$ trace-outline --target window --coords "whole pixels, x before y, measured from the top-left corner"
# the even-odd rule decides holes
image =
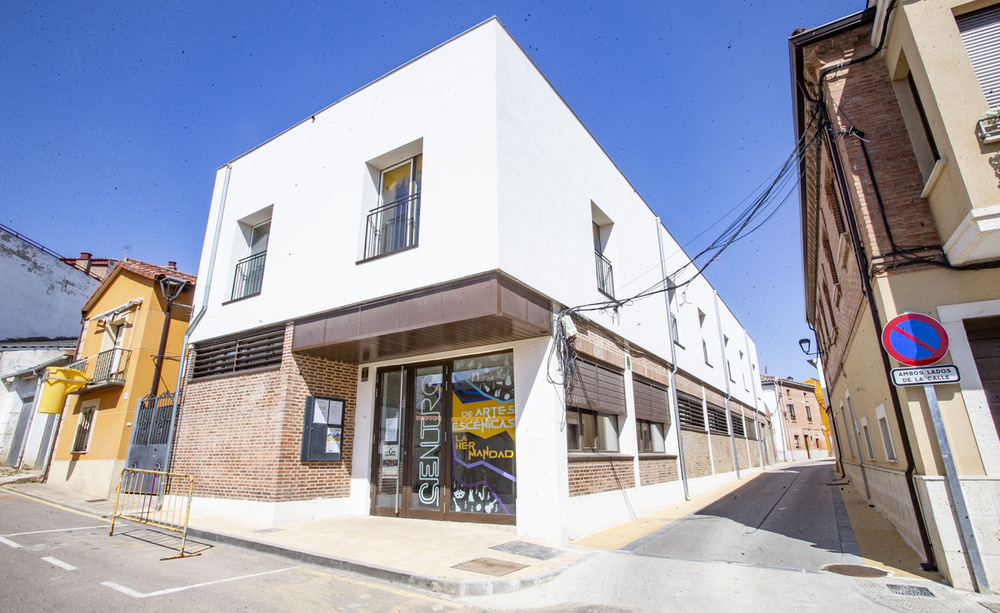
[[[282,327],[238,337],[200,343],[196,344],[192,380],[215,375],[231,374],[244,371],[279,367],[281,362],[284,333]]]
[[[727,373],[729,378],[731,382],[735,383],[735,379],[732,370],[731,362],[729,358],[728,349],[729,338],[725,334],[723,338],[724,342],[724,355]]]
[[[751,440],[758,440],[757,429],[757,422],[749,417],[745,417],[745,430],[747,438]]]
[[[704,411],[701,400],[693,396],[677,391],[677,398],[680,426],[688,428],[703,431],[706,429]]]
[[[790,419],[794,421],[796,420],[795,409],[794,404],[789,403],[786,406],[789,416]]]
[[[841,423],[843,426],[845,438],[847,439],[849,447],[850,456],[854,457],[854,449],[853,444],[850,433],[848,429],[848,424],[851,422],[848,422],[845,410],[841,404],[841,408],[842,418]]]
[[[812,413],[810,405],[807,404],[805,408],[806,415],[808,423],[813,421]]]
[[[876,409],[876,413],[880,432],[886,453],[887,459],[890,463],[898,461],[895,451],[884,405],[879,405]]]
[[[364,259],[369,259],[411,247],[415,247],[418,243],[422,170],[422,156],[418,155],[410,159],[382,170],[379,181],[379,204],[369,212],[367,217]]]
[[[271,224],[270,207],[266,212],[267,217],[262,221],[255,223],[246,220],[240,222],[241,232],[246,241],[245,253],[238,259],[235,267],[231,300],[236,300],[260,294],[262,285],[266,256]],[[250,217],[259,217],[258,213]]]
[[[797,435],[793,435],[795,448],[800,448],[799,435],[795,434]]]
[[[874,449],[869,428],[868,426],[867,417],[863,417],[861,421],[862,429],[869,459],[875,461],[875,456]]]
[[[637,428],[638,452],[650,452],[661,453],[665,451],[665,437],[664,424],[645,420],[637,420]]]
[[[613,269],[610,261],[606,256],[606,251],[612,231],[613,225],[610,219],[597,205],[592,202],[592,227],[595,258],[597,287],[603,294],[614,299],[614,286]]]
[[[637,429],[638,451],[643,452],[665,452],[665,436],[670,424],[669,397],[668,388],[664,385],[633,376],[633,393],[637,423]]]
[[[574,361],[574,369],[571,379],[567,381],[566,394],[567,438],[568,448],[573,451],[618,451],[618,416],[626,414],[624,383],[623,374],[609,367],[579,358]]]
[[[997,66],[1000,61],[1000,6],[995,5],[977,11],[957,16],[956,21],[975,73],[990,109],[1000,106],[1000,74],[997,70]]]
[[[711,366],[711,363],[709,357],[709,353],[707,344],[706,340],[702,339],[702,343],[704,363]]]
[[[575,408],[567,408],[567,442],[569,451],[618,451],[618,429],[617,416],[605,413]]]
[[[939,157],[938,151],[918,89],[905,56],[901,56],[897,65],[896,74],[894,78],[893,85],[911,144],[924,182],[928,180]]]
[[[670,331],[674,343],[682,347],[684,347],[680,340],[678,321],[674,311],[678,308],[677,306],[676,288],[673,282],[668,280],[668,306]]]
[[[733,429],[733,434],[738,437],[746,437],[743,418],[735,414],[731,414],[732,425]]]
[[[90,400],[81,404],[81,408],[78,419],[76,432],[71,452],[78,453],[86,452],[88,449],[99,402],[98,400]]]

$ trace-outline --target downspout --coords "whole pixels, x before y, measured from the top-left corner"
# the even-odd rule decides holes
[[[751,383],[753,388],[752,392],[754,405],[754,421],[755,429],[758,429],[758,421],[759,407],[757,395],[757,385],[759,381],[759,376],[755,382],[751,376]],[[762,471],[766,466],[766,453],[764,448],[762,432],[754,432],[758,440],[758,448],[761,458],[761,465]],[[748,334],[744,327],[744,336],[747,359],[751,366],[751,375],[753,374],[752,362],[750,362],[751,356]]]
[[[726,354],[723,331],[722,327],[718,293],[713,289],[714,302],[720,346],[722,350],[722,368],[726,389],[726,400],[725,404],[727,423],[733,456],[733,465],[736,473],[737,479],[741,479],[741,475],[738,460],[738,455],[735,441],[735,437],[730,406],[731,393],[730,382],[729,364]]]
[[[46,461],[42,482],[47,484],[51,465],[61,432],[61,428],[66,406],[66,400],[64,399],[62,410],[60,412],[52,434],[52,439]],[[85,316],[85,312],[81,310],[81,325],[77,340],[76,347],[73,356],[73,361],[79,360],[83,340],[88,322]],[[40,394],[35,398],[41,398]]]
[[[680,420],[676,384],[677,361],[676,354],[676,341],[674,333],[670,300],[672,292],[668,291],[664,293],[666,306],[671,365],[670,375],[670,394],[672,406],[672,411],[678,447],[679,466],[685,500],[691,500],[687,476]],[[668,280],[662,234],[662,224],[658,216],[655,221],[657,228],[657,234],[659,246],[661,273],[666,284]]]
[[[191,335],[206,312],[210,297],[211,283],[215,266],[219,238],[221,233],[222,221],[227,198],[232,168],[231,164],[227,164],[220,202],[209,258],[209,262],[204,286],[205,290],[203,300],[198,312],[191,321],[183,337],[181,355],[179,363],[170,423],[166,447],[168,455],[166,459],[166,472],[170,471],[174,450],[172,445],[176,428],[181,387],[188,360],[188,349]]]

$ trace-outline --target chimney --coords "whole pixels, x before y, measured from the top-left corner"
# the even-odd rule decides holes
[[[167,268],[168,268],[172,270],[176,270],[176,262],[174,261],[168,261]]]
[[[77,262],[77,266],[81,268],[84,272],[89,273],[91,266],[91,260],[92,254],[88,252],[81,252]]]

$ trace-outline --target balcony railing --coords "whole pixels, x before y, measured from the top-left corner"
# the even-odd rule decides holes
[[[237,264],[235,272],[231,300],[235,300],[259,294],[261,290],[266,256],[266,251],[241,259]]]
[[[126,349],[110,349],[99,353],[95,356],[74,362],[69,367],[83,372],[91,381],[82,391],[89,391],[99,387],[106,387],[124,385],[126,373],[131,351]]]
[[[381,206],[370,211],[367,218],[364,259],[368,259],[416,245],[418,238],[420,193]]]
[[[613,270],[610,261],[599,252],[595,251],[596,261],[596,269],[598,288],[601,292],[614,299],[614,291]]]

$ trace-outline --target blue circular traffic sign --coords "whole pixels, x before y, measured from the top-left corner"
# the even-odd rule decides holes
[[[947,353],[949,344],[948,336],[942,325],[934,318],[918,313],[904,313],[893,318],[884,326],[881,337],[882,345],[888,354],[902,364],[913,366],[924,366],[936,363]]]

